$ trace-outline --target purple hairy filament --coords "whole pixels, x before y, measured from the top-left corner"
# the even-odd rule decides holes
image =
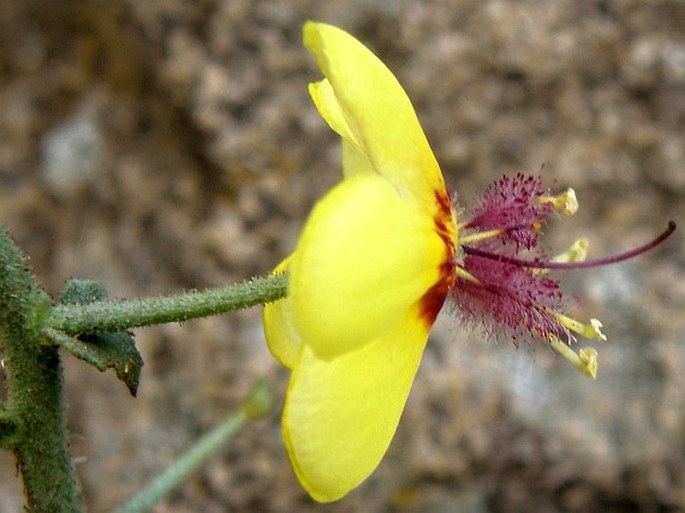
[[[449,297],[466,323],[481,325],[487,336],[505,332],[517,345],[521,339],[541,338],[588,376],[594,378],[597,370],[597,352],[591,348],[584,348],[577,353],[570,348],[577,336],[605,340],[599,320],[594,319],[584,324],[564,314],[574,300],[563,293],[558,282],[547,275],[547,271],[590,268],[624,261],[649,251],[669,237],[676,228],[672,220],[663,233],[648,243],[618,255],[586,261],[587,240],[580,240],[568,251],[551,259],[537,247],[544,220],[555,210],[569,216],[577,210],[578,205],[572,189],[556,196],[543,186],[540,177],[529,177],[519,174],[512,178],[504,177],[487,189],[471,220],[458,228],[468,233],[460,238],[460,260],[456,269],[457,278]]]

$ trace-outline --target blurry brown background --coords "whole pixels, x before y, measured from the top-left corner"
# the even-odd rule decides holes
[[[582,209],[574,218],[555,221],[547,229],[547,242],[560,250],[580,235],[590,238],[592,257],[624,250],[654,237],[671,218],[681,222],[681,232],[653,253],[622,265],[564,275],[566,286],[584,299],[577,316],[602,318],[609,341],[600,345],[600,374],[593,384],[543,346],[531,354],[462,330],[454,314],[443,315],[435,329],[396,438],[376,474],[344,500],[324,507],[309,500],[293,478],[281,441],[278,412],[248,428],[154,511],[454,512],[681,511],[685,508],[685,264],[682,231],[685,226],[685,6],[681,0],[552,1],[520,0],[349,1],[165,0],[62,1],[4,0],[0,3],[0,219],[30,256],[39,277],[54,297],[72,275],[102,280],[114,298],[151,295],[226,283],[267,272],[291,250],[310,205],[341,176],[338,142],[309,102],[305,85],[320,76],[301,42],[301,24],[309,17],[345,27],[375,50],[396,73],[413,100],[450,187],[464,206],[501,173],[541,172],[552,186],[576,188]],[[271,378],[281,403],[288,376],[265,350],[258,309],[205,320],[136,331],[145,366],[137,400],[109,373],[103,374],[65,355],[71,440],[89,511],[105,511],[121,501],[235,407],[255,377]],[[12,458],[0,453],[0,512],[23,510]]]

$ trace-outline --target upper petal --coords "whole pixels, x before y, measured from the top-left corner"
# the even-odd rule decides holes
[[[390,182],[375,174],[359,174],[341,182],[317,203],[304,228],[291,262],[289,278],[289,295],[292,302],[292,318],[294,327],[305,343],[311,346],[320,358],[332,358],[357,349],[398,324],[408,312],[441,278],[441,265],[450,249],[436,231],[433,218],[415,203],[399,193]]]
[[[420,319],[417,309],[413,309],[403,321],[362,348],[329,361],[319,359],[308,346],[304,346],[289,385],[283,417],[283,433],[293,468],[300,482],[314,499],[324,502],[336,500],[357,486],[374,471],[388,448],[400,418],[426,342],[429,327]]]
[[[333,130],[342,137],[343,173],[346,177],[356,173],[377,173],[369,159],[361,142],[349,124],[328,79],[320,81],[309,84],[309,92],[320,114]]]
[[[315,101],[322,115],[333,128],[344,136],[345,131],[351,134],[350,139],[356,142],[371,162],[375,170],[415,197],[424,204],[432,206],[435,202],[435,191],[445,191],[444,182],[438,165],[422,130],[410,101],[398,81],[385,65],[361,43],[343,30],[323,23],[307,22],[304,27],[304,44],[314,55],[319,66],[330,83],[333,92],[323,91]],[[346,130],[337,129],[344,125]]]

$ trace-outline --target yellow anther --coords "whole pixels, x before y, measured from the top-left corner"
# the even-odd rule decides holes
[[[587,257],[587,252],[589,244],[588,240],[583,238],[575,241],[568,250],[552,258],[553,262],[563,263],[584,261]]]
[[[572,318],[557,312],[551,311],[552,315],[554,315],[563,326],[576,333],[588,339],[593,339],[606,340],[606,336],[601,331],[602,323],[596,319],[591,319],[589,324],[585,324]]]
[[[598,367],[598,351],[591,347],[587,347],[579,350],[579,357],[583,365],[582,371],[590,378],[595,379],[597,373]]]
[[[589,243],[587,239],[578,239],[570,246],[568,250],[553,257],[550,261],[557,263],[565,263],[580,262],[586,260]],[[537,275],[549,272],[549,269],[534,269],[533,273]]]
[[[575,192],[571,187],[568,190],[555,196],[543,196],[539,198],[539,201],[543,203],[551,203],[554,209],[563,214],[568,216],[572,215],[577,211],[579,207]]]
[[[562,342],[559,338],[554,335],[550,335],[549,340],[551,347],[582,372],[586,376],[592,379],[596,378],[598,367],[598,353],[594,348],[588,347],[582,349],[577,353],[570,348],[568,344]]]

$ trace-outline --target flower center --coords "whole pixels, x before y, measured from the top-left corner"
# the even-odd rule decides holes
[[[445,300],[455,283],[457,276],[455,272],[456,264],[457,231],[454,211],[449,195],[445,192],[435,191],[435,197],[438,208],[434,218],[435,231],[444,242],[445,250],[445,255],[439,269],[439,279],[422,297],[420,303],[420,315],[428,326],[432,325],[441,309]]]
[[[596,267],[628,260],[651,250],[663,242],[674,232],[676,224],[670,221],[666,230],[650,242],[620,254],[586,261],[587,241],[581,238],[567,251],[550,259],[538,246],[542,225],[553,210],[569,216],[579,208],[572,188],[556,196],[543,186],[540,177],[529,177],[519,174],[512,178],[504,177],[487,190],[473,214],[472,219],[460,227],[469,232],[459,239],[459,263],[452,268],[456,276],[450,297],[464,323],[479,325],[487,335],[506,334],[517,346],[520,340],[541,338],[588,376],[594,377],[597,370],[597,352],[591,348],[584,348],[576,353],[571,347],[577,336],[592,339],[606,340],[597,318],[585,323],[576,320],[565,313],[575,301],[562,292],[559,282],[547,275],[549,270],[566,270]]]

